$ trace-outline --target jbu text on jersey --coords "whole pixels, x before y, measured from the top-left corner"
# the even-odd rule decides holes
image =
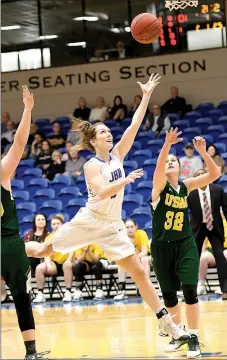
[[[116,170],[115,169],[112,173],[111,171],[111,177],[112,177],[110,181],[111,182],[115,181],[122,177],[122,172],[120,168]]]

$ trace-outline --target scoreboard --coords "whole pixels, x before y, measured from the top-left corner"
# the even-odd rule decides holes
[[[203,29],[222,28],[225,26],[225,17],[224,10],[222,7],[222,2],[218,1],[210,3],[202,3],[199,0],[199,4],[197,8],[192,8],[180,9],[176,11],[169,11],[167,8],[165,12],[161,11],[158,11],[157,15],[162,28],[160,39],[160,47],[177,47],[182,37],[186,36],[187,31],[194,30],[199,31]]]

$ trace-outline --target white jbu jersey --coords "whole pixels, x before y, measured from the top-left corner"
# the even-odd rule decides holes
[[[110,154],[110,162],[109,164],[100,159],[96,157],[90,159],[85,165],[85,179],[88,191],[88,201],[86,205],[87,208],[96,212],[102,216],[109,218],[121,218],[122,208],[122,204],[124,196],[124,188],[115,195],[110,198],[103,199],[97,195],[89,182],[86,177],[86,167],[88,163],[92,162],[96,162],[101,164],[101,174],[103,177],[105,185],[116,184],[125,177],[124,169],[122,164],[117,156],[111,153]]]

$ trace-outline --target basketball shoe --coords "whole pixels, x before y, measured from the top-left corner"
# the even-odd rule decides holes
[[[187,340],[191,337],[190,336],[185,330],[178,326],[172,321],[172,317],[168,314],[165,315],[164,315],[159,319],[160,325],[160,332],[164,334],[166,334],[166,333],[173,338],[173,339],[183,341],[183,340]]]
[[[200,344],[199,343],[198,336],[194,334],[191,334],[190,339],[188,341],[188,347],[187,358],[190,359],[200,358],[201,356]]]
[[[181,349],[181,347],[188,343],[188,340],[175,340],[173,337],[172,339],[168,345],[165,350],[165,352],[175,352]],[[185,326],[184,325],[180,325],[179,327],[184,330],[185,330]]]

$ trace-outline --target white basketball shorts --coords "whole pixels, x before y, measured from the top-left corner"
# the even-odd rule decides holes
[[[134,254],[135,252],[135,248],[127,234],[123,220],[112,221],[108,219],[102,219],[95,217],[89,209],[85,208],[81,208],[74,218],[71,221],[64,224],[57,230],[50,242],[52,244],[54,252],[59,252],[66,254],[70,252],[92,244],[96,244],[100,246],[109,260],[114,261],[119,260]]]

